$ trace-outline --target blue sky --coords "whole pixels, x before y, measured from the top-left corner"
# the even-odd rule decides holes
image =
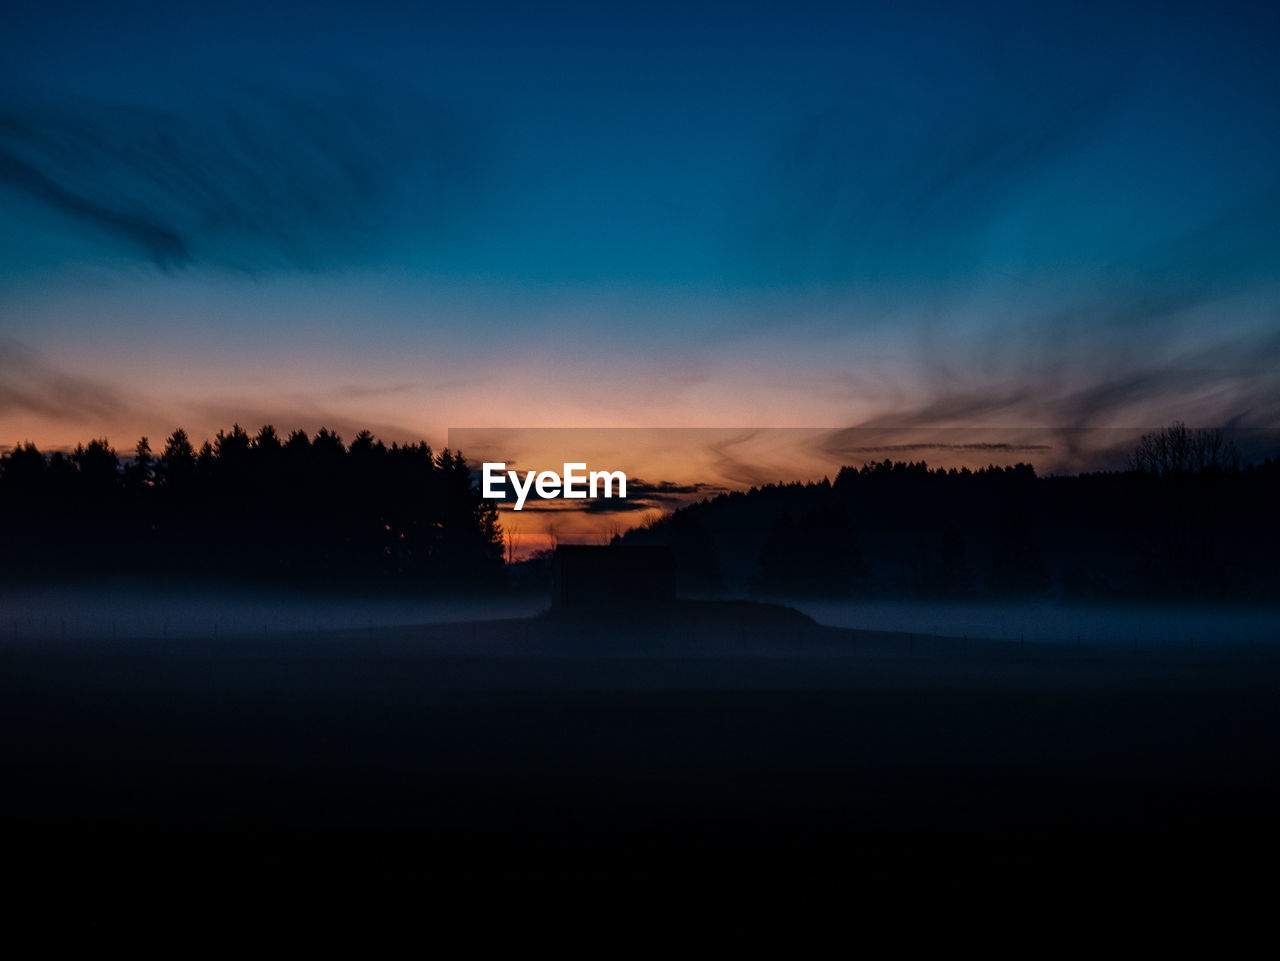
[[[0,444],[31,438],[57,447],[105,432],[124,447],[139,433],[164,435],[181,419],[197,436],[233,418],[295,426],[368,423],[392,437],[432,436],[461,424],[919,425],[1154,426],[1172,420],[1280,427],[1280,339],[1280,70],[1275,63],[1278,14],[1259,5],[787,4],[335,4],[50,4],[10,14],[0,45],[0,377]]]

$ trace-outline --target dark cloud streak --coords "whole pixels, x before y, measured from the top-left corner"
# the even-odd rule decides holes
[[[368,258],[397,227],[429,238],[460,229],[479,190],[484,151],[476,126],[438,104],[404,90],[363,86],[319,92],[254,91],[197,99],[176,107],[99,102],[82,96],[0,103],[0,185],[39,202],[85,230],[135,251],[163,269],[203,263],[248,270],[327,267]]]
[[[185,263],[189,258],[189,253],[181,237],[163,226],[138,216],[112,209],[70,190],[14,154],[0,150],[0,181],[80,221],[138,246],[159,266]]]

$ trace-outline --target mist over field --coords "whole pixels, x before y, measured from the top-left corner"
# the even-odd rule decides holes
[[[1145,650],[1185,651],[1190,643],[1228,649],[1254,644],[1280,646],[1280,607],[1259,607],[1126,603],[1096,604],[1055,601],[957,602],[891,601],[831,601],[799,599],[788,602],[824,625],[860,630],[925,634],[1050,645],[1074,645],[1078,639],[1086,646],[1128,650],[1136,642]]]
[[[239,641],[295,635],[299,653],[319,635],[344,634],[353,651],[359,649],[361,636],[423,628],[423,651],[437,647],[429,628],[499,621],[521,622],[547,613],[549,597],[536,591],[474,596],[349,596],[200,583],[160,586],[136,579],[98,585],[44,584],[0,588],[0,646],[11,648],[37,642],[55,649],[89,643],[103,654],[133,641]],[[1066,649],[1081,645],[1096,653],[1182,654],[1190,648],[1220,652],[1280,647],[1280,607],[1189,604],[1092,603],[1055,600],[932,601],[900,599],[833,600],[803,597],[771,598],[811,618],[815,626],[889,635],[905,646],[911,637],[1003,642]],[[685,627],[664,632],[659,621],[647,634],[648,649],[669,656],[703,657],[765,651],[781,658],[789,652],[813,656],[802,632],[782,633],[767,645],[744,646],[731,630],[709,629],[699,637]],[[599,656],[636,653],[637,646],[628,633],[635,612],[619,611],[598,621],[573,646],[574,652]],[[563,652],[554,628],[543,627],[501,645],[501,652],[531,655]],[[457,633],[447,646],[456,652],[484,656],[495,649],[473,634]]]
[[[252,638],[268,633],[335,631],[526,617],[546,608],[546,598],[518,595],[486,597],[408,596],[377,597],[251,588],[243,585],[192,584],[164,587],[140,579],[97,585],[51,584],[0,587],[0,638],[109,641],[114,638]]]
[[[1280,612],[1086,605],[798,602],[800,610],[748,600],[674,601],[663,610],[619,605],[588,615],[546,613],[546,594],[446,599],[358,598],[218,588],[151,589],[145,582],[0,592],[0,816],[18,835],[11,862],[43,892],[63,878],[92,909],[141,895],[170,916],[233,891],[253,904],[309,903],[319,890],[351,890],[382,905],[422,899],[470,918],[486,914],[470,892],[499,890],[539,920],[545,904],[569,899],[602,918],[615,897],[640,898],[655,885],[680,904],[777,907],[816,897],[901,909],[900,892],[966,909],[994,898],[1018,911],[1058,903],[1084,888],[1126,904],[1167,903],[1207,877],[1237,904],[1260,896],[1229,876],[1234,851],[1274,852],[1259,836],[1276,809],[1280,674],[1274,630]],[[1122,850],[1127,872],[1101,884]],[[1081,650],[1064,639],[1075,629],[1091,632]],[[1194,647],[1173,640],[1203,626]],[[1138,652],[1123,638],[1139,631]]]

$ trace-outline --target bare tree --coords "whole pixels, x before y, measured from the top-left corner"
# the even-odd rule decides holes
[[[1234,444],[1221,429],[1190,429],[1183,421],[1176,421],[1170,426],[1153,433],[1143,434],[1128,460],[1130,469],[1162,475],[1173,473],[1187,473],[1214,470],[1233,470],[1239,466],[1239,457]]]

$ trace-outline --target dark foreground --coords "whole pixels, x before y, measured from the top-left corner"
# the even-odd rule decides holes
[[[734,917],[738,926],[800,916],[850,922],[900,910],[973,919],[1048,916],[1069,927],[1101,912],[1159,911],[1161,918],[1225,907],[1247,920],[1274,901],[1280,785],[1280,658],[1263,650],[1210,653],[1067,651],[817,628],[787,614],[741,609],[625,626],[543,620],[205,641],[8,643],[0,654],[0,745],[6,871],[22,892],[12,912],[51,912],[75,925],[177,922],[190,916],[236,918],[322,911],[336,920],[362,903],[391,914],[572,927],[618,920]]]

